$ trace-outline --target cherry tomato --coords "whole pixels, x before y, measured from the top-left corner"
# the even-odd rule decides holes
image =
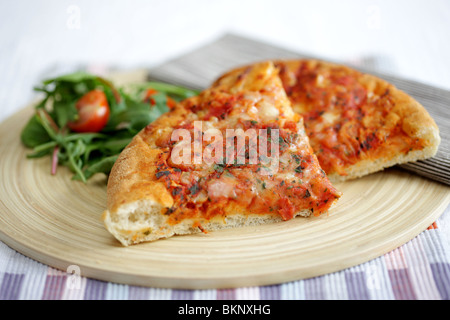
[[[87,93],[78,100],[76,104],[76,108],[78,112],[78,119],[74,122],[69,122],[67,127],[76,132],[99,132],[104,128],[108,121],[110,113],[110,110],[106,95],[100,90],[92,90]]]

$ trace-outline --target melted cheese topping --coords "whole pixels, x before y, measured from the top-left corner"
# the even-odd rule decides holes
[[[309,145],[303,126],[301,117],[291,111],[289,101],[277,77],[271,72],[253,79],[250,71],[247,80],[245,75],[237,79],[237,86],[227,77],[218,87],[205,91],[199,96],[185,100],[182,107],[197,115],[184,121],[172,129],[182,128],[188,130],[191,137],[191,155],[203,154],[213,141],[203,142],[201,149],[195,149],[195,137],[204,136],[206,130],[214,129],[222,134],[222,154],[216,155],[223,160],[230,154],[235,160],[239,154],[244,156],[244,163],[233,161],[229,162],[223,161],[211,163],[202,162],[198,164],[178,164],[171,162],[171,154],[178,142],[169,141],[161,142],[160,146],[170,146],[159,161],[156,176],[160,181],[164,182],[174,198],[174,206],[167,209],[170,223],[176,224],[186,218],[197,217],[207,219],[228,214],[224,208],[228,205],[243,209],[247,212],[261,214],[271,213],[280,215],[284,220],[289,220],[299,211],[309,209],[318,215],[326,211],[341,194],[331,184],[320,166]],[[252,152],[251,145],[247,140],[243,150],[238,150],[239,144],[232,139],[228,139],[227,129],[239,129],[241,133],[266,131],[267,135],[258,136],[257,146],[265,145],[270,151],[273,142],[279,149],[279,161],[275,163],[272,155],[268,154],[268,164],[261,160],[256,163],[250,163]],[[278,136],[275,142],[271,141],[272,135],[274,129],[278,130]],[[276,164],[274,171],[267,175],[267,166]],[[195,127],[194,121],[202,121],[201,128]],[[227,141],[233,141],[231,150],[227,145]],[[258,81],[264,82],[259,90],[257,85]]]
[[[401,118],[393,110],[394,104],[389,93],[389,87],[384,88],[382,92],[378,92],[381,88],[367,88],[358,81],[363,75],[357,71],[338,66],[333,67],[325,66],[318,62],[304,61],[293,69],[280,62],[281,76],[286,91],[292,103],[294,110],[304,117],[306,131],[311,145],[320,162],[321,166],[327,174],[336,173],[343,175],[347,175],[346,169],[362,160],[375,159],[382,157],[388,158],[399,152],[406,153],[411,150],[424,148],[419,141],[411,139],[402,129]]]

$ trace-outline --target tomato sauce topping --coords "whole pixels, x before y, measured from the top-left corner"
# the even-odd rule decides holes
[[[241,210],[254,214],[264,214],[271,213],[279,215],[283,220],[292,219],[297,212],[307,209],[312,210],[315,215],[319,215],[327,210],[340,194],[331,184],[320,167],[316,157],[311,154],[308,147],[298,147],[305,138],[300,133],[298,124],[292,121],[274,122],[266,122],[259,119],[247,121],[238,116],[236,126],[244,129],[267,130],[267,140],[259,139],[258,144],[267,143],[267,150],[271,149],[271,130],[277,129],[279,133],[277,144],[279,151],[279,166],[277,172],[272,175],[261,175],[266,166],[260,161],[255,164],[249,163],[249,145],[247,140],[245,147],[245,164],[240,164],[235,161],[230,163],[225,162],[219,163],[194,165],[176,164],[171,161],[170,157],[175,145],[176,141],[167,141],[162,144],[169,147],[169,151],[160,155],[155,175],[156,179],[164,183],[174,200],[173,206],[166,209],[166,213],[169,217],[169,223],[175,224],[190,218],[200,218],[208,220],[218,217],[225,218],[229,210],[237,211]],[[204,120],[212,118],[235,109],[229,107],[227,101],[216,109],[204,113]],[[192,123],[183,121],[177,128],[189,130],[192,144],[194,140],[194,129]],[[216,127],[222,132],[224,137],[228,123],[218,123]],[[233,153],[233,158],[237,160],[238,148],[234,144]],[[223,159],[226,154],[226,139],[223,139]],[[195,104],[199,115],[203,107]],[[208,144],[204,143],[202,147],[202,153]]]
[[[312,147],[319,160],[321,166],[328,174],[336,172],[341,175],[346,175],[346,168],[363,160],[368,160],[384,156],[392,156],[388,152],[408,152],[409,150],[422,148],[419,141],[412,139],[402,130],[401,119],[390,113],[394,105],[389,93],[389,89],[378,95],[368,91],[359,81],[362,73],[337,66],[330,69],[324,67],[319,63],[313,64],[304,60],[295,71],[280,63],[280,74],[286,91],[293,105],[293,109],[304,117],[305,128]]]

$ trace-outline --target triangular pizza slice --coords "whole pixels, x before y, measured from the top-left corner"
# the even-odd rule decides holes
[[[280,69],[279,75],[294,111],[303,117],[306,131],[311,145],[322,167],[332,182],[353,179],[399,164],[430,158],[436,154],[440,142],[439,129],[424,107],[413,98],[386,81],[369,74],[366,74],[345,66],[317,60],[304,59],[302,60],[274,61],[275,65]],[[237,72],[247,67],[242,67],[230,72]]]
[[[302,117],[293,112],[279,77],[278,70],[272,62],[262,62],[226,76],[198,96],[187,99],[141,131],[120,155],[110,173],[107,189],[107,209],[103,215],[105,226],[124,246],[178,235],[212,231],[227,228],[289,220],[297,216],[321,215],[341,196],[327,178],[310,146],[304,129]]]

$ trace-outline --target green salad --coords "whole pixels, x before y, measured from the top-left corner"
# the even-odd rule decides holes
[[[85,182],[95,174],[100,173],[108,174],[120,153],[140,130],[169,110],[179,101],[198,94],[197,91],[169,84],[158,82],[149,82],[117,87],[109,80],[99,76],[83,72],[78,72],[43,81],[35,90],[44,93],[44,98],[35,108],[35,112],[21,132],[21,140],[24,145],[33,150],[26,156],[29,158],[50,157],[51,174],[55,174],[59,165],[67,166],[73,173],[73,179]]]

